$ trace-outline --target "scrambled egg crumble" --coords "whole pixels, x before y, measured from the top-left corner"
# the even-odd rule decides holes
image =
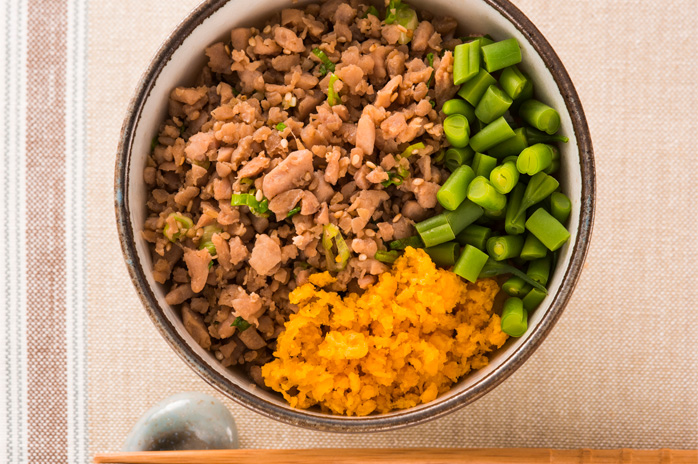
[[[335,292],[328,292],[318,288],[335,281],[328,272],[312,276],[309,283],[295,289],[290,295],[291,302],[299,306],[299,310],[285,325],[285,331],[279,336],[274,360],[263,366],[262,373],[267,385],[282,394],[292,407],[307,408],[317,404],[322,410],[340,414],[363,416],[375,412],[383,413],[432,401],[470,370],[487,366],[487,353],[502,346],[508,337],[500,328],[500,317],[491,310],[499,287],[494,279],[483,279],[471,285],[450,271],[438,269],[425,252],[419,249],[407,248],[403,256],[396,261],[390,271],[382,274],[377,282],[360,295],[352,293],[343,298]]]

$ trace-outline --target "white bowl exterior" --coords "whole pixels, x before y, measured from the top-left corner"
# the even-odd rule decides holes
[[[178,332],[212,368],[241,388],[283,407],[289,407],[279,396],[259,389],[241,373],[224,368],[212,354],[200,348],[184,328],[176,311],[165,302],[166,288],[154,281],[151,270],[153,265],[148,245],[141,235],[146,216],[147,189],[142,174],[150,148],[150,143],[160,124],[166,117],[169,94],[174,87],[191,83],[197,69],[205,64],[204,48],[227,37],[232,28],[258,24],[268,16],[268,12],[290,6],[292,2],[283,0],[268,0],[263,2],[232,0],[196,27],[174,53],[157,78],[143,106],[139,122],[135,130],[129,167],[129,203],[137,253],[146,275],[148,283],[167,317]],[[532,77],[538,99],[557,109],[561,117],[561,133],[571,138],[568,144],[561,144],[561,170],[558,174],[563,192],[572,200],[572,211],[568,226],[572,238],[561,248],[557,269],[549,283],[549,294],[538,309],[529,316],[529,329],[524,337],[510,341],[492,357],[487,367],[470,373],[447,393],[434,400],[440,402],[471,387],[489,376],[519,349],[525,340],[532,335],[546,313],[562,283],[565,269],[569,266],[572,246],[577,238],[580,214],[582,179],[577,141],[565,102],[552,75],[527,39],[501,14],[482,0],[410,0],[411,4],[438,14],[450,15],[456,19],[462,34],[489,34],[496,40],[515,37],[522,47],[523,63],[520,67]],[[418,411],[434,403],[429,403],[413,408]],[[324,414],[308,411],[307,413],[320,416]]]

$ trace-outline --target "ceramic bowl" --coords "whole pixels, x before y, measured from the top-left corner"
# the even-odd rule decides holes
[[[524,58],[522,67],[535,81],[537,97],[559,110],[562,122],[561,132],[571,139],[561,147],[562,169],[559,175],[563,191],[572,199],[572,212],[569,224],[572,239],[562,248],[545,302],[530,316],[528,332],[523,337],[511,340],[493,355],[487,367],[470,373],[449,391],[432,402],[405,410],[359,418],[334,416],[311,410],[299,410],[289,407],[280,395],[264,391],[256,386],[240,372],[222,367],[212,354],[198,346],[184,328],[177,311],[165,303],[165,288],[154,281],[151,272],[153,264],[146,241],[140,236],[146,214],[145,200],[147,191],[142,174],[151,139],[166,115],[168,96],[171,88],[191,82],[194,72],[205,64],[204,48],[228,35],[232,27],[258,24],[275,11],[292,4],[290,0],[267,0],[263,2],[239,0],[207,0],[192,12],[165,41],[145,72],[130,103],[123,127],[116,161],[115,198],[119,236],[131,278],[150,317],[170,345],[191,368],[213,386],[237,402],[263,415],[291,424],[320,430],[354,432],[385,430],[416,424],[442,416],[478,399],[495,387],[521,366],[547,336],[568,302],[580,274],[589,243],[594,214],[595,180],[593,153],[589,131],[578,95],[562,63],[549,43],[525,15],[506,0],[410,0],[414,6],[456,18],[463,32],[488,33],[496,39],[515,37],[520,43]]]

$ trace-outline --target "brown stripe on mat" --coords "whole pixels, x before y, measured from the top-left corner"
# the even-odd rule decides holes
[[[67,463],[67,395],[65,237],[65,86],[67,27],[67,4],[65,0],[29,0],[28,5],[27,87],[27,245],[27,278],[28,459],[30,463],[48,462]]]

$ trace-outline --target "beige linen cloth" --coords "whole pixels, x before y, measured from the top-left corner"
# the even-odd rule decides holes
[[[18,229],[28,248],[3,246],[5,306],[0,306],[13,329],[0,329],[0,346],[4,346],[6,375],[1,386],[8,408],[0,407],[0,424],[7,424],[0,436],[0,462],[85,462],[93,453],[119,450],[132,424],[154,403],[178,391],[202,391],[222,399],[237,419],[243,448],[464,446],[485,447],[698,448],[698,118],[698,40],[698,2],[692,1],[591,0],[587,1],[516,0],[515,4],[536,24],[556,50],[576,86],[587,115],[596,155],[598,197],[594,230],[586,266],[569,305],[546,341],[518,371],[484,398],[440,420],[394,432],[363,435],[341,435],[294,428],[262,417],[228,400],[208,386],[172,352],[147,317],[127,275],[116,234],[113,205],[114,158],[124,114],[138,80],[158,46],[199,0],[29,0],[6,0],[0,51],[9,77],[0,106],[26,119],[16,122],[11,117],[0,129],[6,149],[0,175],[3,179],[3,236],[12,245]],[[59,225],[57,230],[42,227],[46,220]],[[58,49],[67,50],[67,59],[56,59]]]

